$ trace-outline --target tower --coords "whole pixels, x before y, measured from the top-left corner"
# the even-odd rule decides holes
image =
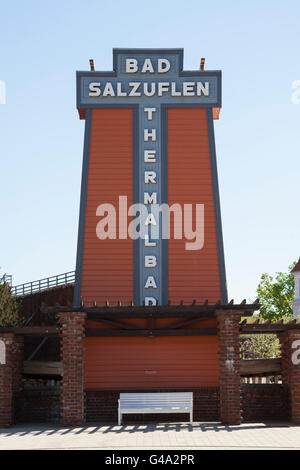
[[[192,299],[201,302],[227,301],[227,296],[213,120],[218,117],[221,105],[221,71],[183,71],[183,49],[113,49],[113,72],[99,71],[77,72],[77,106],[80,118],[85,120],[85,133],[74,305],[78,305],[82,296],[87,306],[96,301],[99,306],[106,302],[128,304],[133,300],[135,305],[166,305],[171,298],[172,303],[190,303]],[[134,229],[132,221],[140,214],[140,237],[132,236]],[[170,207],[167,217],[159,208]],[[169,220],[168,234],[162,226]],[[144,213],[137,211],[140,204]]]

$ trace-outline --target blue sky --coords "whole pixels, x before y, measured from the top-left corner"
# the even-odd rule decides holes
[[[296,1],[216,1],[212,2],[167,0],[144,3],[137,0],[105,2],[101,1],[53,0],[5,0],[0,6],[0,79],[6,83],[7,92],[6,105],[0,105],[1,210],[0,257],[1,271],[13,275],[14,285],[71,270],[75,267],[84,125],[78,118],[75,100],[75,71],[89,69],[89,58],[94,58],[97,69],[112,70],[112,47],[184,47],[184,69],[199,69],[200,57],[206,57],[206,69],[221,69],[223,73],[223,109],[215,127],[228,288],[230,299],[254,298],[261,273],[285,270],[300,254],[300,216],[299,212],[300,172],[299,146],[300,106],[292,103],[292,83],[300,78],[299,46],[300,42],[300,4]]]

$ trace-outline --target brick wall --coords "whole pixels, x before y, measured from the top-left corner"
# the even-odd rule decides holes
[[[299,426],[300,422],[300,365],[297,361],[293,360],[293,355],[297,350],[299,346],[298,343],[300,340],[300,330],[290,330],[278,335],[281,343],[282,355],[282,371],[283,387],[287,390],[289,397],[291,414],[290,418],[293,423]]]
[[[242,387],[242,408],[243,422],[277,421],[277,422],[289,420],[289,400],[287,391],[281,384],[244,384]]]
[[[24,337],[20,336],[15,336],[12,346],[12,358],[13,364],[12,385],[13,395],[19,394],[22,389],[23,366],[24,356]]]
[[[120,391],[86,390],[86,422],[116,422],[117,418],[118,400]],[[219,421],[219,392],[218,388],[206,388],[208,389],[186,390],[194,392],[194,421]],[[143,416],[142,414],[124,415],[123,423],[137,421],[158,422],[169,422],[189,420],[189,416],[182,414],[148,414]],[[160,392],[174,392],[179,391],[174,389],[166,390],[164,389]],[[154,390],[148,390],[150,393]],[[155,390],[157,393],[161,390]]]
[[[288,392],[281,384],[243,384],[242,389],[242,408],[243,422],[279,421],[289,421],[289,409]],[[55,423],[60,422],[60,390],[24,390],[15,400],[14,406],[16,423],[34,422]],[[118,400],[120,391],[86,390],[86,422],[117,422],[117,412]],[[219,388],[194,389],[194,421],[213,422],[219,421]],[[162,415],[156,414],[143,416],[138,414],[124,416],[123,422],[170,422],[188,420],[188,415],[178,414]]]
[[[15,423],[60,423],[60,390],[24,390],[18,395],[14,401],[14,419]]]
[[[289,421],[289,405],[287,392],[282,385],[276,384],[246,384],[242,386],[241,397],[241,402],[243,422],[280,421]],[[118,400],[120,391],[112,391],[86,390],[86,422],[117,422],[117,414]],[[219,388],[199,389],[193,390],[194,396],[194,421],[212,422],[220,420],[219,401]],[[163,415],[155,414],[142,416],[144,415],[124,415],[123,422],[170,422],[188,420],[188,415],[178,414]],[[177,390],[166,390],[171,393]]]
[[[85,322],[86,314],[82,312],[75,313],[70,311],[69,313],[59,313],[59,317],[61,325],[61,356],[63,372],[61,395],[61,406],[62,424],[69,426],[83,425],[85,419],[84,412],[84,402],[85,398],[83,385],[84,379],[84,350]]]
[[[220,397],[220,420],[223,424],[230,425],[236,425],[240,424],[242,419],[241,414],[240,358],[239,323],[240,322],[241,314],[235,311],[219,311],[216,313],[218,325],[219,349]]]
[[[5,428],[11,426],[13,419],[13,383],[13,375],[14,365],[13,361],[14,357],[13,347],[14,343],[14,335],[10,333],[0,335],[0,339],[3,345],[4,344],[5,358],[2,358],[3,362],[5,362],[0,364],[0,428]]]

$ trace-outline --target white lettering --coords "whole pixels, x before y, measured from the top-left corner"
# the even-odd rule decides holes
[[[199,250],[203,248],[204,242],[204,204],[196,204],[196,224],[195,222],[196,229],[194,232],[192,228],[193,225],[192,204],[184,204],[184,234],[186,239],[191,240],[195,239],[193,243],[186,242],[185,245],[186,250]]]
[[[147,117],[148,121],[152,121],[154,111],[155,112],[156,112],[156,108],[144,108],[144,112],[147,113]]]
[[[127,239],[128,226],[127,215],[128,211],[127,200],[127,196],[119,196],[119,239]]]
[[[141,92],[136,91],[140,88],[141,82],[130,82],[129,85],[132,89],[129,94],[130,97],[139,97],[141,96]]]
[[[155,280],[153,276],[148,276],[147,280],[146,281],[145,286],[146,290],[148,288],[152,288],[156,289],[157,287]]]
[[[171,64],[170,63],[168,59],[166,59],[160,58],[162,59],[158,59],[158,73],[167,73],[170,69]]]
[[[141,72],[141,73],[145,73],[149,72],[150,73],[154,73],[154,69],[152,64],[151,59],[147,58],[149,59],[145,59]]]
[[[209,82],[205,82],[203,86],[203,83],[201,82],[197,82],[197,96],[201,96],[203,94],[205,96],[209,96]]]
[[[122,91],[122,84],[121,82],[117,82],[117,96],[119,97],[123,97],[127,96],[127,93],[124,91]]]
[[[101,83],[99,82],[91,82],[89,85],[89,96],[92,97],[96,97],[100,96],[101,92],[100,87]]]
[[[156,256],[154,255],[145,255],[145,267],[149,268],[153,268],[156,267],[157,263]]]
[[[195,82],[184,82],[183,85],[183,96],[195,96],[194,85],[195,87]]]
[[[157,204],[157,193],[155,192],[152,193],[150,197],[150,194],[147,192],[145,192],[144,195],[144,203],[145,205],[150,204]]]
[[[144,150],[144,162],[147,163],[155,163],[156,161],[156,150]]]
[[[145,96],[151,97],[155,95],[156,89],[156,83],[151,82],[150,84],[148,83],[144,83],[144,92]],[[151,85],[151,89],[149,92],[148,85]]]
[[[176,90],[176,82],[172,82],[171,85],[171,95],[174,96],[182,96],[182,95],[181,91]]]
[[[131,239],[136,240],[140,238],[144,239],[146,234],[147,234],[148,228],[145,227],[142,221],[146,219],[148,212],[147,208],[144,204],[137,203],[130,206],[128,210],[128,216],[134,216],[135,218],[129,223],[128,228],[128,234]]]
[[[6,364],[6,346],[3,340],[0,340],[0,364]]]
[[[157,300],[153,297],[145,297],[145,306],[156,306],[157,304]]]
[[[147,226],[151,225],[155,226],[157,225],[156,218],[155,220],[154,214],[150,213],[149,213],[147,217],[145,222],[145,226]]]
[[[96,216],[103,216],[107,214],[104,218],[97,223],[96,230],[96,234],[98,238],[102,240],[109,239],[116,239],[116,212],[115,208],[112,204],[106,203],[107,204],[102,204],[97,207],[96,212]]]
[[[170,86],[169,82],[159,82],[158,85],[158,96],[162,96],[163,94],[164,93],[169,91],[169,84]]]
[[[103,93],[103,97],[110,96],[115,96],[115,93],[111,82],[107,82],[105,85],[105,87]]]
[[[296,349],[296,350],[292,355],[292,363],[295,365],[299,365],[300,363],[300,340],[294,340],[292,344],[292,349]]]
[[[155,247],[157,246],[156,242],[150,242],[149,239],[149,235],[147,234],[145,234],[144,242],[144,246],[149,247]]]
[[[127,58],[126,61],[126,73],[136,73],[138,70],[138,64],[137,59],[131,59]]]
[[[144,180],[145,184],[150,184],[148,183],[156,184],[156,172],[154,171],[145,171],[144,176]]]
[[[144,142],[147,142],[150,137],[152,141],[155,142],[156,140],[156,129],[148,130],[150,129],[144,129]]]

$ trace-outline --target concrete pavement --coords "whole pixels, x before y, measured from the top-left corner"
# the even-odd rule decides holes
[[[243,424],[239,426],[226,426],[216,423],[196,423],[191,426],[187,423],[137,424],[118,426],[114,424],[92,424],[76,428],[65,428],[60,426],[35,424],[31,425],[17,425],[8,429],[0,429],[0,449],[75,449],[104,449],[108,450],[147,449],[190,450],[205,449],[300,449],[300,426],[292,426],[288,424],[275,424],[255,423]]]

